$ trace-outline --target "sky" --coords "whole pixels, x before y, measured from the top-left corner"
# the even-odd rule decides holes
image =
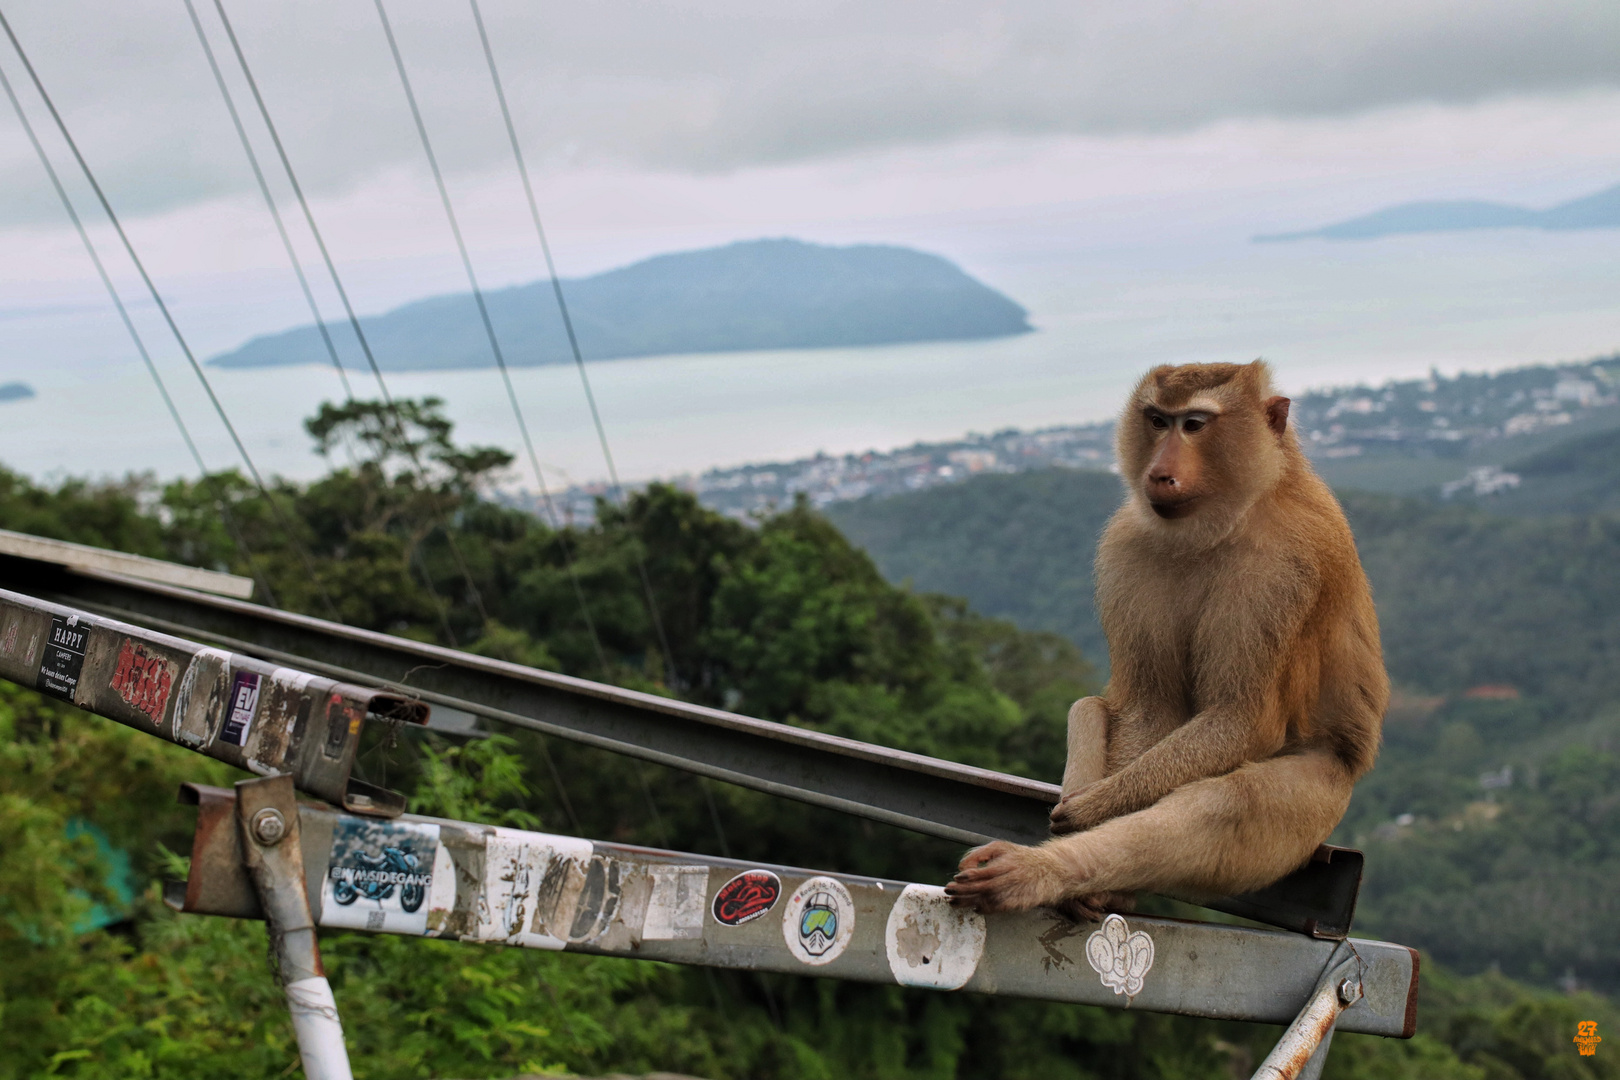
[[[483,0],[483,13],[563,274],[582,275],[660,252],[760,236],[907,243],[949,256],[989,282],[1039,296],[1060,288],[1075,251],[1115,253],[1126,263],[1150,248],[1161,263],[1260,233],[1308,228],[1412,198],[1486,198],[1542,207],[1620,182],[1620,4],[1566,0],[1377,0],[1345,6],[1282,1],[1055,3],[619,0],[550,5]],[[228,349],[254,335],[308,321],[182,0],[0,0],[4,12],[201,356]],[[223,1],[356,303],[364,313],[465,285],[371,0]],[[481,277],[491,286],[536,279],[542,270],[468,5],[385,0]],[[0,375],[42,361],[37,334],[5,332],[107,304],[15,117],[0,109]],[[92,202],[8,45],[0,60],[83,212]],[[252,112],[212,0],[194,0],[240,110]],[[116,279],[139,310],[138,284],[105,225],[86,213]],[[94,346],[64,342],[60,363],[93,365]],[[288,185],[272,168],[270,186],[291,218]],[[270,143],[249,115],[249,132],[268,167]],[[295,222],[294,241],[309,267],[315,250]]]

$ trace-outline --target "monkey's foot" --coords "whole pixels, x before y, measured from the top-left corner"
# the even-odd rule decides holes
[[[1135,894],[1127,892],[1105,892],[1067,898],[1049,906],[1052,911],[1074,922],[1099,922],[1109,913],[1127,913],[1133,911],[1135,906]]]
[[[986,913],[1029,910],[1049,901],[1055,874],[1049,860],[1037,849],[1002,841],[996,841],[969,852],[960,863],[958,873],[944,889],[953,906],[967,907]]]

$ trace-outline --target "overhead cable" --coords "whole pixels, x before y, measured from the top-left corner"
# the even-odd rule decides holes
[[[479,283],[440,168],[382,0],[373,0],[423,148],[480,315],[483,327],[506,390],[546,510],[558,537],[566,568],[582,614],[593,641],[599,663],[605,674],[608,669],[607,659],[583,594],[566,540],[562,536],[560,526],[502,350],[492,324],[483,292]]]
[[[329,331],[319,309],[250,140],[247,135],[192,0],[184,0],[189,16],[250,165],[330,358],[340,377],[348,401],[354,401],[353,392]],[[395,426],[405,442],[420,482],[426,487],[426,472],[414,448],[404,434],[404,425],[397,406],[389,394],[380,370],[373,361],[372,368]],[[425,588],[433,599],[440,626],[451,644],[458,644],[449,620],[448,606],[434,587],[424,560],[419,569]],[[453,536],[447,527],[446,534],[451,550],[482,619],[488,621],[481,597]],[[237,46],[238,60],[260,106],[261,115],[280,149],[280,143],[253,80],[244,55]],[[328,269],[347,307],[347,299],[334,265],[328,260]],[[234,47],[238,43],[222,7],[215,3]],[[283,154],[282,162],[292,184],[302,197],[289,162]],[[355,319],[356,332],[369,360],[369,348]],[[319,244],[321,239],[305,204],[306,217]]]
[[[592,388],[538,208],[531,181],[478,2],[469,0],[485,58],[525,194],[528,208],[544,258],[549,278],[616,498],[628,509],[627,502]],[[637,547],[633,549],[646,600],[667,668],[667,678],[673,682],[677,677],[672,653],[641,550]]]
[[[200,473],[205,481],[209,471],[188,429],[104,265],[55,169],[38,138],[8,78],[0,68],[0,82],[29,140],[95,268],[168,412]],[[273,588],[257,567],[251,550],[236,525],[224,501],[221,497],[216,503],[228,532],[271,606],[279,606]]]
[[[4,14],[0,11],[0,27],[6,34],[58,129],[98,200],[168,327],[211,402],[216,413],[229,434],[258,489],[302,560],[311,582],[333,621],[341,621],[336,608],[316,573],[312,558],[269,490],[206,375],[173,317],[166,302],[152,280],[110,203],[81,152]]]
[[[192,0],[183,0],[187,11],[246,156],[261,194],[272,219],[332,364],[341,381],[346,399],[353,400],[353,394],[347,375],[321,313],[250,141],[226,84]]]

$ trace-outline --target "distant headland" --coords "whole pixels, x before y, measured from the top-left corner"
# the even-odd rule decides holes
[[[1367,239],[1403,234],[1507,228],[1531,228],[1562,231],[1620,227],[1620,185],[1543,210],[1477,200],[1409,202],[1313,230],[1254,236],[1254,242],[1275,242],[1319,238],[1340,240]]]
[[[942,257],[894,245],[823,246],[789,239],[769,239],[663,255],[589,277],[562,282],[583,357],[598,360],[669,354],[859,346],[1004,337],[1031,331],[1025,309]],[[360,321],[380,367],[391,372],[490,367],[494,361],[471,293],[430,297]],[[572,355],[549,281],[486,292],[489,313],[508,364],[526,366],[571,362]],[[312,325],[258,337],[208,362],[219,367],[244,368],[331,362],[316,327]],[[345,323],[327,322],[344,362],[362,363],[354,335]]]

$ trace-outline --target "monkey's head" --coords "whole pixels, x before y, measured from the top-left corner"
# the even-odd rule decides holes
[[[1297,445],[1287,425],[1290,400],[1272,393],[1269,367],[1261,360],[1248,364],[1196,364],[1156,367],[1143,378],[1129,400],[1116,430],[1117,456],[1132,499],[1157,531],[1189,540],[1218,540],[1263,495],[1276,485]]]

